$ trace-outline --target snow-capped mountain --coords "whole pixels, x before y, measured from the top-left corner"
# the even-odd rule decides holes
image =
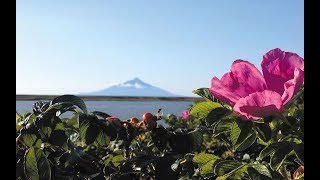
[[[180,96],[171,93],[165,90],[151,85],[144,82],[138,78],[134,78],[134,79],[127,81],[123,83],[120,83],[98,91],[85,93],[81,93],[81,95],[88,95],[109,96],[145,96],[164,97],[170,97],[176,96],[174,97]]]

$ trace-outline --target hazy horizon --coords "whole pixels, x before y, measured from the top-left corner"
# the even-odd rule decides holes
[[[304,58],[304,1],[300,0],[294,1],[287,0],[279,1],[274,0],[266,1],[205,1],[175,0],[149,1],[145,0],[135,1],[90,1],[80,0],[58,1],[16,0],[16,94],[29,94],[50,95],[73,94],[100,90],[112,85],[137,77],[146,82],[175,94],[186,96],[194,96],[192,90],[203,87],[211,87],[211,77],[217,76],[219,79],[224,73],[228,72],[233,61],[237,59],[249,60],[261,71],[260,64],[263,54],[272,49],[277,48],[296,53]]]

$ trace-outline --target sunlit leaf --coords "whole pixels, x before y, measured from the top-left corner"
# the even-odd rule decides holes
[[[210,90],[208,89],[210,88],[200,88],[192,91],[193,93],[198,95],[211,101],[214,101],[215,100],[211,94]]]
[[[25,173],[28,178],[28,179],[37,180],[37,179],[42,180],[50,180],[51,178],[51,169],[48,161],[42,150],[37,148],[32,147],[26,152],[25,159]]]
[[[203,118],[207,117],[208,113],[213,109],[220,107],[222,107],[222,105],[216,102],[208,101],[204,101],[206,102],[201,102],[197,103],[194,105],[192,107],[190,111],[190,115],[195,116],[200,116],[198,117]]]
[[[115,167],[116,167],[124,160],[124,156],[122,155],[116,155],[118,156],[114,156],[112,159],[112,162]]]
[[[213,164],[214,164],[216,160],[220,159],[219,157],[212,154],[202,153],[198,153],[200,154],[196,154],[193,159],[193,162],[198,163],[200,167],[200,174],[202,175],[204,175],[208,174],[213,173]]]
[[[272,178],[271,172],[270,171],[267,166],[266,166],[262,164],[251,164],[250,167],[254,168],[258,173],[268,177]]]

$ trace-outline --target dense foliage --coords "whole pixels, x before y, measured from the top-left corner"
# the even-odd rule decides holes
[[[304,179],[304,60],[295,53],[281,51],[278,47],[267,52],[264,56],[261,64],[263,75],[253,64],[243,60],[237,60],[232,64],[231,71],[227,73],[220,79],[213,77],[211,88],[200,88],[193,92],[202,97],[205,101],[198,102],[182,113],[180,118],[174,115],[160,116],[160,109],[154,114],[147,112],[140,119],[133,117],[127,120],[121,120],[107,112],[88,112],[85,103],[78,97],[71,95],[65,95],[57,97],[49,102],[38,102],[33,105],[33,113],[16,114],[16,179],[39,179],[43,180],[58,179],[160,179],[250,179],[254,180],[267,179]],[[159,120],[163,120],[169,126],[165,128],[160,125]]]
[[[167,128],[161,127],[147,128],[144,121],[137,122],[124,120],[120,123],[106,120],[110,115],[105,112],[95,112],[88,113],[84,102],[78,97],[71,95],[64,95],[56,98],[49,102],[38,102],[34,104],[32,113],[16,114],[16,179],[149,179],[180,179],[203,179],[207,178],[222,179],[290,179],[298,168],[299,172],[294,175],[303,177],[303,171],[299,167],[304,165],[304,108],[303,87],[282,113],[275,116],[271,116],[254,121],[245,121],[232,111],[229,105],[220,102],[212,97],[207,88],[202,88],[194,91],[198,95],[203,96],[206,100],[194,104],[189,110],[190,114],[186,120],[171,114],[165,117],[159,117],[169,125]],[[72,118],[61,118],[62,114],[72,112]]]

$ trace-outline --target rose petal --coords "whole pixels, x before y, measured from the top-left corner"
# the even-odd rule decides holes
[[[253,93],[246,97],[239,99],[239,100],[235,105],[233,109],[241,115],[247,119],[252,120],[256,120],[262,117],[266,117],[278,112],[282,112],[281,111],[283,107],[282,100],[280,94],[277,93],[273,91],[267,90],[265,90],[265,91]]]
[[[242,97],[246,96],[254,92],[257,92],[265,90],[267,88],[264,77],[263,77],[261,73],[254,65],[247,61],[242,60],[238,60],[234,61],[232,65],[231,71],[236,78],[238,82],[245,90],[246,94],[242,94],[238,92],[239,95],[242,95]]]
[[[256,67],[252,64],[246,61],[242,60],[237,60],[232,63],[231,72],[224,74],[220,81],[216,76],[212,80],[210,91],[212,95],[218,99],[231,105],[234,105],[240,98],[245,97],[254,92],[258,91],[262,91],[266,88],[266,84],[264,79],[262,75]]]
[[[261,65],[263,73],[268,89],[272,90],[280,94],[283,94],[284,90],[284,84],[288,81],[294,78],[294,72],[296,68],[301,69],[303,72],[304,68],[304,63],[303,58],[294,53],[288,52],[283,51],[278,48],[271,50],[264,55],[263,58]]]
[[[283,102],[283,104],[286,104],[300,88],[302,86],[304,79],[304,72],[301,70],[296,68],[294,74],[294,78],[288,81],[284,84],[284,92],[282,96]]]
[[[238,94],[234,92],[239,86],[238,86],[236,81],[235,81],[230,73],[226,73],[221,80],[221,82],[217,77],[213,77],[211,83],[211,88],[209,88],[210,91],[213,96],[221,101],[222,101],[231,105],[234,105],[237,101],[237,100],[241,98]]]

